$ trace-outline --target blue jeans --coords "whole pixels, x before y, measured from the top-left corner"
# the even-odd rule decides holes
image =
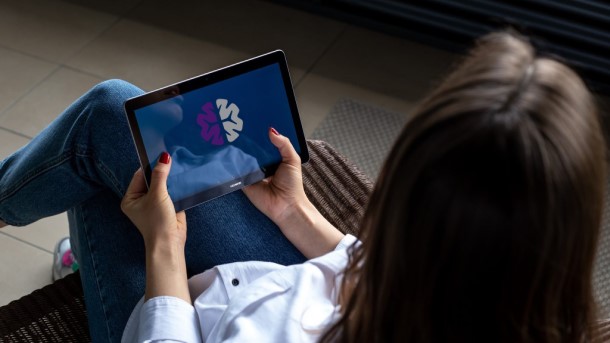
[[[143,294],[145,287],[145,258],[143,241],[138,231],[120,209],[120,201],[136,169],[140,166],[122,105],[126,99],[142,94],[142,90],[124,81],[110,80],[97,85],[81,97],[28,144],[0,163],[0,219],[10,225],[23,226],[44,217],[68,211],[72,247],[79,263],[91,335],[94,342],[118,342],[131,311]],[[188,236],[185,252],[189,277],[219,264],[251,260],[270,261],[286,265],[304,262],[305,258],[283,235],[274,223],[252,205],[242,192],[235,192],[186,211],[188,226]]]

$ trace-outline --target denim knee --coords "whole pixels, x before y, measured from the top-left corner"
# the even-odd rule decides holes
[[[103,108],[114,108],[119,107],[122,109],[125,101],[129,98],[142,94],[143,91],[131,83],[118,79],[112,79],[100,83],[93,87],[87,94],[89,100],[95,106]]]
[[[144,93],[141,89],[130,83],[123,80],[116,79],[112,79],[100,83],[89,90],[81,99],[89,110],[81,113],[86,113],[87,117],[88,126],[92,126],[91,129],[96,130],[100,129],[106,126],[118,123],[126,122],[124,108],[124,104],[127,99],[140,95]]]
[[[132,84],[124,80],[118,79],[110,79],[99,83],[90,90],[97,95],[104,96],[110,95],[118,91],[128,92],[133,91],[140,92],[139,88]]]

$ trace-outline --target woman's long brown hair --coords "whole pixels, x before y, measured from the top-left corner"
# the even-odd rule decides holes
[[[605,147],[592,97],[580,78],[568,67],[552,59],[537,57],[533,48],[524,38],[508,33],[495,33],[484,37],[460,66],[419,106],[394,145],[384,166],[370,200],[361,229],[362,246],[353,246],[342,288],[342,317],[322,337],[321,342],[585,342],[591,339],[590,325],[596,316],[592,290],[592,270],[602,211],[605,174]]]

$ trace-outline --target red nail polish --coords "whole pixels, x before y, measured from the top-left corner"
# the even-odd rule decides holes
[[[271,127],[270,129],[272,133],[276,135],[277,136],[281,135],[279,133],[275,128]]]
[[[170,161],[170,156],[167,152],[163,152],[160,156],[159,158],[159,162],[164,164],[168,164]]]

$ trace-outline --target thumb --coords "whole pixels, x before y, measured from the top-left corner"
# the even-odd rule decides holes
[[[273,145],[277,147],[282,158],[282,162],[295,166],[300,167],[301,161],[300,157],[295,150],[289,138],[278,133],[278,131],[273,128],[269,128],[269,136],[271,141]]]
[[[157,163],[151,174],[150,193],[160,192],[167,193],[167,179],[170,171],[171,165],[171,157],[167,152],[163,152],[160,156]]]

